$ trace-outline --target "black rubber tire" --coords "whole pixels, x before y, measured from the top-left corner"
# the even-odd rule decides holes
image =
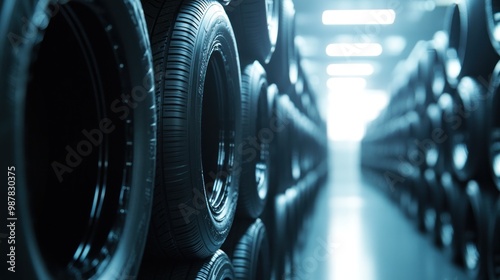
[[[268,196],[273,197],[284,192],[291,179],[290,157],[290,153],[288,144],[289,140],[291,122],[286,107],[289,101],[286,95],[279,94],[277,86],[273,84],[268,87],[268,101],[269,99],[272,114],[271,115],[270,127],[274,133],[273,141],[270,144],[270,160],[269,183],[269,191]]]
[[[464,231],[465,209],[464,205],[466,204],[467,197],[464,184],[457,181],[451,173],[445,172],[441,177],[441,183],[446,192],[446,195],[449,200],[449,204],[451,216],[451,220],[449,225],[452,230],[448,231],[449,236],[447,237],[448,241],[444,243],[443,249],[445,256],[451,260],[454,263],[460,266],[463,266],[463,257],[460,243],[463,238]]]
[[[460,82],[457,89],[457,93],[453,107],[454,116],[453,129],[450,140],[451,144],[452,166],[454,172],[458,179],[464,182],[474,178],[480,178],[489,176],[489,170],[481,167],[488,164],[488,144],[486,127],[486,117],[487,91],[476,79],[465,77]]]
[[[485,9],[485,0],[461,0],[450,6],[448,11],[445,28],[448,32],[449,36],[449,40],[446,60],[447,68],[447,77],[450,84],[456,86],[462,77],[469,76],[487,81],[498,59],[498,55],[491,45],[488,32]]]
[[[275,50],[278,36],[279,24],[279,15],[281,0],[235,0],[230,4],[225,9],[232,24],[237,40],[240,57],[243,61],[250,62],[254,60],[258,60],[263,65],[267,64],[270,60]]]
[[[443,31],[439,31],[434,34],[433,39],[431,43],[435,51],[432,53],[431,58],[432,63],[431,76],[432,91],[435,100],[439,100],[438,99],[442,93],[449,92],[450,85],[447,80],[446,67],[446,63],[445,59],[448,42],[448,35]]]
[[[443,128],[443,112],[440,108],[438,104],[433,104],[428,105],[426,112],[426,117],[430,123],[430,133],[428,137],[425,141],[428,148],[425,151],[426,163],[427,167],[432,169],[437,172],[444,172],[445,153],[444,155],[445,150],[443,150],[447,144],[449,137],[445,132]]]
[[[286,218],[287,218],[286,222],[287,242],[285,252],[285,279],[292,279],[296,277],[297,271],[296,271],[298,262],[297,258],[299,257],[297,245],[299,234],[299,222],[301,211],[303,209],[299,209],[299,196],[298,198],[299,192],[296,186],[292,186],[285,191],[287,213]]]
[[[275,197],[273,205],[274,210],[270,214],[271,219],[268,220],[267,228],[271,229],[270,230],[271,252],[272,262],[271,279],[279,280],[277,279],[283,279],[285,272],[285,259],[287,242],[286,227],[287,212],[286,209],[286,198],[284,194],[280,194]]]
[[[488,103],[486,120],[488,124],[489,136],[489,161],[490,171],[493,176],[493,180],[498,190],[500,190],[500,171],[498,167],[500,162],[500,114],[498,110],[498,106],[500,106],[500,64],[497,64],[490,83],[488,91],[489,96]]]
[[[488,236],[490,231],[490,221],[494,208],[493,194],[489,191],[491,187],[486,185],[491,184],[488,180],[476,182],[472,180],[467,185],[466,190],[467,198],[466,202],[463,206],[466,210],[463,223],[464,227],[464,232],[460,241],[461,248],[464,267],[466,272],[471,279],[487,279],[488,271],[488,262],[487,257],[489,250]]]
[[[226,239],[234,218],[238,196],[240,156],[235,150],[241,143],[241,95],[240,68],[233,31],[223,8],[218,2],[206,0],[182,1],[144,0],[143,4],[151,38],[155,67],[156,93],[159,111],[158,120],[158,150],[153,211],[147,251],[155,256],[187,259],[208,257],[215,253]]]
[[[435,189],[436,175],[432,169],[425,169],[423,176],[425,178],[423,181],[424,186],[424,190],[422,194],[422,216],[422,229],[427,233],[434,239],[436,226],[437,217],[437,213],[434,201],[436,200],[437,194],[437,190]]]
[[[442,184],[441,180],[441,176],[432,171],[434,174],[429,176],[429,183],[434,192],[433,199],[433,208],[435,211],[435,222],[433,231],[431,237],[433,242],[437,247],[442,248],[451,244],[452,233],[453,227],[451,220],[450,200],[451,198],[447,191]]]
[[[456,95],[456,91],[451,92],[446,92],[441,94],[437,102],[438,107],[441,111],[441,122],[436,123],[438,128],[439,126],[442,130],[442,135],[439,148],[439,159],[438,164],[439,163],[436,167],[436,172],[440,174],[453,171],[453,164],[451,139],[453,134],[456,127],[455,121],[454,112],[453,96]]]
[[[296,52],[296,48],[294,40],[295,36],[295,8],[292,0],[281,0],[279,16],[279,29],[275,52],[274,53],[266,68],[270,82],[276,83],[281,93],[287,93],[290,89],[290,87],[296,83],[298,74],[298,65]]]
[[[489,279],[496,280],[500,279],[500,199],[498,199],[498,192],[496,195],[497,199],[496,204],[494,210],[490,216],[490,223],[491,229],[488,236],[488,245],[489,251],[487,259],[489,263],[488,262]]]
[[[260,216],[265,206],[269,190],[270,146],[276,132],[271,129],[271,112],[268,97],[268,87],[264,68],[257,61],[245,67],[242,74],[241,107],[242,117],[241,121],[243,142],[237,151],[242,153],[242,158],[238,205],[237,210],[238,216],[255,219]]]
[[[182,262],[178,260],[169,261],[153,260],[149,260],[142,265],[138,280],[139,279],[150,280],[175,280],[179,279],[192,280],[205,280],[212,279],[231,280],[236,279],[231,261],[227,255],[222,250],[218,250],[211,256],[202,260],[194,260],[190,262]]]
[[[433,46],[431,41],[424,43],[424,45],[422,53],[418,60],[417,70],[417,76],[418,78],[415,84],[415,89],[414,106],[420,113],[425,112],[427,105],[434,101],[434,96],[432,88],[433,82],[432,76],[433,74],[434,60],[437,55],[437,50]]]
[[[491,43],[493,47],[500,56],[500,38],[496,37],[495,36],[495,31],[499,24],[498,19],[495,19],[495,14],[499,13],[499,8],[498,3],[494,0],[485,0],[486,16],[487,25],[488,33]]]
[[[271,267],[271,263],[269,242],[266,229],[264,224],[259,218],[254,221],[250,220],[238,220],[231,230],[231,232],[223,247],[224,250],[228,255],[231,258],[235,273],[235,279],[251,280],[266,279],[270,279]]]
[[[78,1],[27,1],[4,1],[0,4],[2,23],[0,49],[0,75],[1,164],[15,172],[15,194],[16,238],[15,249],[16,272],[2,279],[121,279],[135,276],[142,258],[151,211],[155,152],[155,112],[151,55],[144,20],[139,2],[126,0]],[[1,191],[7,201],[8,187]],[[7,211],[2,211],[2,219],[6,220]],[[5,265],[6,253],[1,258]]]
[[[282,94],[277,96],[277,105],[274,117],[283,122],[283,128],[280,132],[276,133],[276,138],[272,144],[275,146],[270,148],[275,150],[274,157],[270,160],[275,163],[278,173],[273,173],[275,180],[278,193],[284,193],[287,188],[291,187],[293,181],[292,166],[292,156],[293,142],[292,135],[294,122],[290,110],[293,105],[287,95]]]

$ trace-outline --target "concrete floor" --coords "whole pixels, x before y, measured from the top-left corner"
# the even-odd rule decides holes
[[[309,225],[305,245],[295,264],[297,279],[373,280],[459,280],[467,278],[460,269],[452,265],[430,241],[428,237],[419,233],[416,228],[392,202],[380,190],[364,184],[361,180],[359,168],[358,143],[350,143],[332,142],[331,147],[331,174],[329,182],[317,202],[316,211]]]

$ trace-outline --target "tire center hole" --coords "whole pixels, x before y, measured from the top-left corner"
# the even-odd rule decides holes
[[[222,212],[226,203],[228,188],[231,182],[231,172],[229,169],[232,165],[234,144],[232,141],[234,138],[234,130],[230,125],[230,119],[231,110],[227,106],[229,95],[223,58],[219,51],[214,51],[211,56],[208,65],[205,80],[202,105],[201,134],[202,163],[205,189],[211,211],[217,214]]]
[[[98,17],[90,7],[79,3],[62,4],[60,11],[50,20],[43,39],[35,49],[34,60],[30,68],[30,78],[27,89],[25,113],[25,141],[28,190],[30,195],[30,208],[37,242],[49,270],[59,271],[63,268],[76,267],[89,273],[105,259],[109,257],[115,243],[109,241],[110,237],[120,233],[115,229],[121,204],[120,195],[127,184],[124,172],[125,150],[125,125],[115,116],[110,115],[108,111],[110,101],[117,99],[122,90],[122,85],[115,54],[107,34]],[[113,132],[100,130],[101,121],[106,118],[109,122],[107,128],[114,127]]]

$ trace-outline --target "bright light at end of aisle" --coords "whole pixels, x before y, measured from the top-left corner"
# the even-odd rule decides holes
[[[329,78],[327,81],[327,87],[333,92],[350,92],[363,90],[366,86],[366,80],[365,78],[355,77],[335,77],[333,78]]]
[[[333,43],[326,46],[326,53],[328,56],[337,57],[364,56],[381,56],[383,49],[381,44],[375,43]]]
[[[331,64],[327,66],[327,74],[331,76],[369,76],[373,74],[374,68],[372,64],[366,63],[355,63],[349,64],[351,63],[342,64]]]
[[[393,24],[397,15],[393,9],[371,9],[369,10],[325,10],[322,15],[322,21],[324,25],[386,25]]]
[[[388,96],[385,91],[371,90],[365,90],[357,92],[331,92],[328,97],[328,135],[331,140],[336,141],[360,141],[364,135],[367,123],[375,119],[386,106],[388,102]]]

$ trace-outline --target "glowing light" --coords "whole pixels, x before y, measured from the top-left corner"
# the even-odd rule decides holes
[[[376,118],[380,112],[388,104],[388,95],[385,91],[367,90],[356,92],[342,92],[334,91],[328,95],[328,134],[330,139],[336,141],[360,141],[364,135],[366,124]]]
[[[394,10],[390,9],[372,9],[370,10],[325,10],[322,15],[322,21],[324,25],[386,25],[393,24],[396,18],[396,14]]]
[[[454,164],[457,169],[463,169],[467,163],[469,151],[466,145],[462,143],[455,145],[453,151],[453,160]]]
[[[400,36],[388,36],[384,41],[384,49],[387,51],[385,52],[394,55],[400,55],[401,53],[405,48],[407,44],[406,40],[404,37]]]
[[[366,86],[366,79],[357,77],[350,77],[346,78],[329,78],[327,82],[327,86],[330,90],[338,92],[343,92],[358,91],[364,89]]]
[[[500,155],[496,155],[494,158],[493,162],[493,166],[494,168],[493,167],[494,172],[497,177],[500,177]]]
[[[374,70],[374,69],[373,65],[366,63],[360,63],[356,64],[332,64],[328,65],[327,70],[328,75],[335,76],[368,76],[373,74]]]
[[[334,57],[339,56],[343,57],[356,56],[381,56],[383,49],[381,45],[377,43],[333,43],[326,46],[326,55]]]

